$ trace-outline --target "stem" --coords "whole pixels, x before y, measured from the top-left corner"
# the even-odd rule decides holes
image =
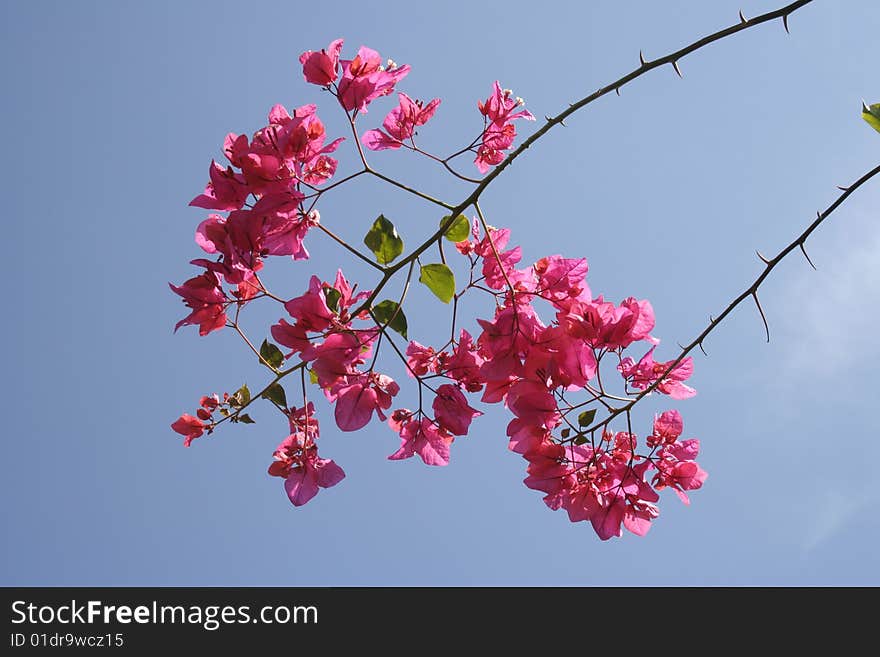
[[[344,248],[363,261],[372,267],[384,272],[385,268],[380,265],[357,250],[320,223],[318,223],[317,227]]]
[[[368,172],[384,181],[408,192],[445,209],[450,210],[454,207],[453,206],[445,202],[412,188],[377,171],[370,168]]]
[[[795,249],[802,248],[810,235],[853,193],[861,186],[880,173],[880,164],[843,190],[836,200],[822,212],[818,213],[816,218],[805,230],[774,257],[766,261],[766,265],[755,281],[730,303],[718,317],[710,320],[708,325],[690,344],[683,348],[679,355],[671,363],[657,380],[643,390],[627,404],[620,407],[606,418],[584,431],[591,431],[607,425],[619,414],[630,411],[633,406],[650,393],[680,364],[689,353],[702,344],[706,337],[741,303],[757,294],[758,289],[776,266]]]

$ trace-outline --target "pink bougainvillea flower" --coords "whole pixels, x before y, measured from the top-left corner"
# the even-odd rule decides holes
[[[535,381],[540,381],[551,387],[561,387],[568,390],[583,388],[596,374],[598,365],[593,349],[583,341],[574,339],[559,326],[553,325],[541,330],[535,343],[528,351],[524,365],[524,376]]]
[[[282,105],[276,105],[270,113],[269,120],[274,129],[273,140],[277,152],[283,159],[288,168],[293,170],[294,174],[309,184],[319,184],[332,176],[336,169],[337,161],[326,155],[337,150],[344,138],[338,138],[329,144],[324,144],[326,133],[324,125],[317,115],[317,108],[313,103],[296,109],[291,117]]]
[[[320,488],[329,488],[340,482],[345,476],[344,471],[334,461],[317,457],[317,448],[312,437],[306,431],[299,431],[288,436],[278,447],[273,455],[274,460],[269,469],[269,475],[285,478],[284,488],[293,506],[302,506],[316,496]]]
[[[383,422],[386,418],[383,411],[391,407],[393,397],[397,395],[400,389],[398,384],[388,376],[372,372],[347,376],[326,392],[329,400],[335,403],[335,417],[337,425],[342,431],[355,431],[364,427],[371,419],[374,411]]]
[[[659,516],[659,509],[655,504],[641,500],[626,504],[623,520],[624,527],[631,532],[639,536],[646,535],[651,526],[652,521]]]
[[[206,425],[200,419],[187,414],[183,414],[170,426],[174,431],[184,436],[184,446],[189,447],[193,440],[203,435]]]
[[[280,344],[293,350],[284,356],[288,359],[295,354],[303,351],[310,347],[311,343],[308,337],[306,329],[299,325],[291,325],[283,318],[276,324],[272,325],[270,329],[273,339]]]
[[[492,123],[501,127],[513,120],[521,118],[534,121],[535,117],[525,109],[515,113],[515,110],[524,104],[521,98],[513,97],[511,90],[502,90],[499,82],[495,81],[493,85],[493,92],[486,100],[478,102],[478,110]]]
[[[447,384],[439,385],[432,407],[434,411],[436,420],[443,429],[456,436],[463,436],[467,434],[472,420],[483,413],[469,406],[466,398],[458,386]]]
[[[511,147],[516,136],[516,132],[512,123],[500,128],[492,125],[487,128],[482,141],[477,150],[477,155],[474,162],[480,172],[484,174],[492,167],[500,163],[506,156],[505,151]]]
[[[560,303],[583,297],[590,298],[590,291],[585,281],[588,270],[588,264],[586,259],[570,259],[557,255],[542,258],[535,263],[534,268],[538,281],[537,295],[559,307],[566,308]]]
[[[353,306],[370,297],[371,290],[364,290],[356,294],[353,287],[349,283],[343,274],[341,269],[338,269],[332,287],[332,289],[339,293],[339,298],[337,304],[337,312],[340,317],[340,321],[344,323],[349,321],[355,318],[350,318],[347,311]],[[368,315],[367,311],[364,311],[357,317],[364,320]],[[325,284],[327,288],[332,286]]]
[[[240,174],[235,173],[231,167],[224,168],[212,160],[209,172],[210,181],[207,185],[204,192],[189,202],[191,206],[223,211],[228,210],[237,210],[242,207],[249,193],[244,177]]]
[[[524,484],[529,488],[546,493],[545,502],[554,509],[560,508],[558,502],[558,494],[570,487],[577,481],[570,466],[566,461],[566,448],[549,440],[540,443],[533,449],[524,454],[528,461],[527,475]]]
[[[637,363],[630,357],[623,358],[618,369],[634,388],[642,390],[657,382],[675,361],[655,362],[653,358],[653,347]],[[686,357],[671,370],[656,386],[655,390],[678,400],[690,398],[696,395],[696,390],[682,383],[693,374],[693,361],[692,357]]]
[[[300,506],[308,502],[319,492],[319,488],[329,488],[340,482],[345,476],[344,470],[331,459],[313,458],[315,459],[304,461],[302,465],[291,470],[285,481],[284,486],[288,496],[294,506]]]
[[[199,405],[203,408],[209,411],[213,411],[215,409],[219,406],[220,402],[219,398],[217,394],[215,394],[208,396],[202,396],[200,399]]]
[[[285,304],[285,308],[297,321],[301,326],[311,331],[323,331],[335,322],[342,324],[348,324],[353,318],[349,317],[348,311],[350,307],[369,297],[370,291],[366,290],[356,294],[344,276],[339,269],[333,284],[323,282],[316,276],[311,277],[308,291],[303,295],[290,300]],[[366,316],[366,310],[361,316]]]
[[[208,270],[205,273],[187,280],[181,286],[169,285],[174,292],[182,297],[184,302],[192,311],[188,316],[178,322],[175,326],[175,332],[183,325],[198,325],[201,337],[226,325],[225,305],[227,300],[216,274]]]
[[[480,354],[485,359],[480,368],[480,374],[485,382],[506,381],[511,375],[520,376],[523,369],[522,358],[535,343],[544,328],[532,307],[507,306],[498,310],[493,321],[477,319],[483,330],[478,339]]]
[[[511,451],[527,456],[538,449],[541,445],[550,440],[550,431],[542,427],[535,426],[532,422],[518,418],[515,418],[508,424],[507,433],[510,439],[508,447]]]
[[[614,350],[628,347],[634,342],[644,340],[656,343],[650,336],[650,331],[654,328],[655,322],[653,309],[647,300],[637,300],[631,297],[623,300],[619,306],[605,300],[600,296],[594,300],[573,301],[566,305],[566,309],[556,314],[559,321],[573,337],[583,339],[593,347]]]
[[[534,116],[526,110],[515,111],[524,104],[521,98],[513,98],[511,90],[502,90],[499,83],[495,81],[493,88],[493,92],[486,101],[478,101],[478,108],[488,122],[482,136],[480,145],[477,149],[477,154],[474,162],[480,172],[485,174],[491,167],[500,163],[505,158],[505,151],[511,147],[516,136],[516,131],[511,121],[522,118],[528,120],[535,120]]]
[[[338,84],[338,99],[343,108],[349,111],[356,110],[364,114],[369,103],[378,97],[392,93],[396,83],[408,74],[411,66],[405,65],[399,67],[389,60],[387,68],[383,66],[381,58],[376,51],[362,46],[353,60],[340,60],[343,70],[342,77]]]
[[[482,272],[485,278],[486,285],[494,289],[499,290],[506,288],[516,264],[522,259],[521,247],[517,246],[507,251],[503,250],[509,239],[510,229],[491,230],[475,249],[475,253],[483,259]]]
[[[544,426],[551,429],[561,421],[555,398],[545,385],[531,380],[523,380],[515,383],[510,388],[507,395],[507,405],[516,417],[531,422],[537,426]]]
[[[646,439],[648,445],[652,447],[663,444],[670,444],[676,441],[683,431],[683,421],[680,413],[676,410],[671,410],[662,413],[654,418],[653,431]]]
[[[658,471],[652,483],[658,491],[667,486],[671,487],[685,504],[689,504],[689,498],[684,491],[700,489],[709,475],[694,461],[699,453],[699,440],[695,439],[687,440],[666,445],[659,451],[655,460],[655,465]]]
[[[392,110],[386,117],[383,123],[384,131],[376,129],[367,131],[362,137],[362,141],[367,148],[374,151],[400,148],[405,140],[412,138],[417,127],[426,124],[433,116],[441,101],[438,97],[430,101],[427,105],[423,105],[422,101],[414,100],[404,93],[398,93],[399,105]]]
[[[338,76],[339,58],[343,44],[343,39],[338,39],[331,42],[327,48],[317,52],[309,51],[303,52],[299,59],[303,67],[303,72],[306,82],[322,86],[327,86],[335,82]]]
[[[328,328],[333,321],[334,313],[328,306],[327,299],[322,282],[318,277],[313,275],[310,279],[310,284],[307,292],[286,302],[284,307],[290,315],[296,319],[298,326],[309,331],[319,332]]]
[[[347,379],[349,375],[356,374],[356,367],[365,362],[365,358],[369,357],[372,343],[376,338],[376,332],[345,330],[330,334],[322,343],[304,349],[301,358],[306,361],[313,361],[312,370],[318,379],[318,383],[326,392],[333,386]]]
[[[480,374],[480,369],[484,361],[480,355],[472,337],[468,331],[462,329],[459,336],[459,341],[451,353],[444,352],[438,355],[439,370],[445,374],[463,385],[470,392],[476,392],[482,389],[484,382]]]
[[[409,420],[401,422],[399,414],[397,421],[393,416],[389,423],[392,428],[398,431],[401,439],[401,447],[387,458],[391,460],[400,460],[409,458],[417,454],[426,465],[442,466],[448,465],[450,457],[450,446],[455,438],[439,428],[428,418],[421,418],[421,420]]]
[[[269,191],[289,189],[292,172],[285,164],[282,156],[278,151],[275,139],[275,128],[266,127],[254,134],[253,140],[249,141],[246,135],[227,134],[224,150],[232,165],[240,169],[247,185],[252,193],[262,193]]]
[[[406,351],[408,370],[409,376],[423,376],[430,372],[436,372],[439,365],[438,360],[438,355],[432,347],[426,347],[414,340],[409,342]]]

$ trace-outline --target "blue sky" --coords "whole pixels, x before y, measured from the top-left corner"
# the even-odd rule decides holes
[[[524,461],[506,450],[506,411],[493,406],[455,446],[447,469],[386,460],[399,439],[380,423],[347,435],[325,420],[321,450],[345,467],[347,479],[297,510],[265,468],[286,430],[282,418],[261,406],[253,414],[258,424],[227,428],[185,450],[168,424],[206,393],[262,383],[260,368],[229,331],[199,338],[192,327],[171,333],[184,308],[166,285],[192,276],[193,230],[206,213],[186,205],[202,189],[225,134],[261,128],[271,105],[317,102],[331,136],[346,134],[330,98],[301,80],[298,55],[344,36],[348,54],[363,43],[414,69],[400,88],[416,98],[443,98],[435,119],[422,132],[427,147],[467,141],[481,126],[475,106],[497,79],[523,97],[536,116],[550,115],[638,65],[638,51],[655,58],[736,20],[781,6],[782,2],[678,2],[504,4],[449,2],[441,9],[417,4],[210,2],[4,2],[0,8],[0,64],[5,97],[0,112],[8,156],[0,162],[5,195],[6,301],[3,323],[3,558],[4,585],[735,585],[880,584],[876,419],[880,180],[854,195],[807,244],[817,273],[798,256],[782,264],[761,292],[773,336],[768,346],[755,308],[745,305],[707,340],[708,357],[696,356],[695,398],[679,404],[688,436],[700,437],[708,481],[687,509],[670,493],[650,534],[601,543],[590,529],[544,507],[539,494],[523,487]],[[671,357],[756,276],[761,266],[753,251],[775,254],[847,185],[879,162],[880,137],[859,119],[860,101],[880,102],[880,85],[872,55],[880,25],[880,4],[866,0],[843,3],[818,0],[790,17],[791,37],[777,21],[737,35],[681,61],[682,81],[666,66],[594,104],[540,141],[488,189],[482,203],[491,223],[510,227],[528,262],[552,253],[589,258],[591,290],[617,300],[630,295],[650,299],[656,310],[660,357]],[[357,243],[379,212],[391,218],[411,245],[435,228],[436,211],[387,187],[359,180],[321,204],[324,224]],[[267,276],[291,296],[301,293],[312,271],[328,279],[340,264],[367,288],[372,276],[326,238],[312,233],[310,263],[271,262]],[[385,152],[371,158],[376,167],[454,202],[467,188],[406,154]],[[418,289],[408,310],[411,337],[428,342],[447,309]],[[266,307],[247,322],[256,335],[279,315]],[[644,427],[664,402],[651,398],[635,417]],[[340,149],[340,172],[357,168],[350,140]],[[372,104],[365,126],[378,125],[393,102]]]

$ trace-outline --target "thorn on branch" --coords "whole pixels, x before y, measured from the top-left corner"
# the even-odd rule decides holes
[[[783,25],[786,32],[786,33],[790,35],[790,33],[788,23],[788,14],[784,14],[782,17]]]
[[[770,341],[770,337],[769,326],[766,317],[759,300],[757,293],[757,291],[753,291],[752,296],[755,302],[760,314],[763,321],[764,326],[766,334],[766,339],[768,344]]]
[[[618,97],[620,96],[620,88],[616,86],[615,91]]]
[[[708,357],[708,355],[703,346],[703,344],[702,339],[698,344],[699,347],[704,356]]]
[[[676,60],[673,60],[671,63],[675,71],[680,78],[683,78],[683,76]]]
[[[739,16],[741,23],[745,24],[746,23],[748,22],[743,13],[741,9],[739,12]]]
[[[844,192],[849,191],[849,187],[841,186],[838,185],[837,188],[838,189]]]
[[[757,255],[761,261],[768,265],[770,264],[770,261],[757,250],[756,251]]]
[[[644,57],[643,53],[640,49],[639,56],[641,65],[644,66],[648,63],[647,62]]]
[[[799,246],[804,256],[810,265],[814,270],[818,270],[814,264],[811,260],[805,249],[804,243],[802,241],[799,245]]]

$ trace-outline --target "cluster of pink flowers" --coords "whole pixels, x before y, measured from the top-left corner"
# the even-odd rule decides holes
[[[464,435],[477,411],[470,407],[460,389],[482,393],[482,402],[503,403],[514,416],[508,425],[509,448],[528,461],[526,486],[546,493],[544,501],[552,509],[565,509],[572,521],[589,520],[602,540],[621,535],[623,527],[642,536],[659,513],[657,490],[670,486],[687,502],[684,491],[700,488],[707,475],[694,461],[700,446],[696,439],[677,442],[683,428],[678,410],[667,411],[656,418],[651,435],[646,439],[647,453],[638,454],[636,434],[575,425],[568,416],[584,409],[567,401],[566,394],[587,391],[588,400],[598,401],[604,396],[597,378],[602,358],[615,357],[624,385],[639,391],[649,387],[678,400],[696,393],[682,382],[692,373],[692,359],[685,359],[666,374],[672,363],[654,363],[652,355],[658,341],[650,335],[655,323],[653,309],[647,301],[629,298],[616,305],[592,295],[585,279],[588,269],[586,259],[569,259],[556,255],[543,258],[528,268],[516,269],[522,255],[519,246],[505,251],[509,238],[508,229],[493,229],[481,238],[476,221],[470,239],[457,244],[458,250],[472,259],[472,265],[482,265],[482,282],[503,298],[492,319],[478,319],[482,331],[475,342],[464,329],[452,350],[438,352],[412,340],[407,350],[409,370],[415,377],[430,374],[447,377],[459,385],[452,388],[458,396],[443,404],[444,412],[452,413]],[[427,464],[447,464],[450,419],[414,426],[400,424],[409,411],[395,411],[389,424],[400,432],[405,444],[395,458],[419,454]],[[533,305],[536,300],[548,302],[556,313],[553,321],[545,326]],[[623,355],[624,350],[641,341],[650,347],[638,364]]]
[[[378,416],[400,437],[400,447],[387,458],[400,461],[417,455],[426,465],[447,465],[454,438],[466,436],[480,412],[467,398],[480,392],[482,403],[502,403],[513,416],[507,428],[510,449],[527,460],[526,486],[543,492],[547,507],[566,510],[572,521],[589,521],[602,540],[630,531],[643,536],[658,515],[658,490],[669,486],[687,503],[686,491],[700,488],[707,475],[696,463],[698,440],[679,440],[684,426],[677,410],[658,414],[641,452],[630,428],[630,401],[652,390],[679,400],[696,394],[685,382],[692,375],[692,360],[655,362],[654,313],[648,301],[628,298],[617,304],[593,296],[587,283],[588,261],[552,255],[520,269],[521,247],[507,248],[511,233],[474,219],[468,235],[454,238],[456,249],[470,265],[470,283],[456,295],[477,289],[491,294],[496,308],[493,318],[479,320],[476,338],[465,329],[438,350],[410,339],[402,359],[418,386],[419,408],[392,408],[400,384],[376,369],[379,348],[399,309],[380,323],[370,290],[358,291],[339,270],[331,283],[312,276],[305,292],[286,301],[266,291],[258,274],[269,255],[308,259],[305,236],[322,221],[315,206],[338,163],[332,156],[343,139],[328,142],[314,104],[289,112],[278,104],[269,112],[269,124],[251,136],[228,134],[223,150],[229,164],[210,163],[208,186],[190,204],[213,211],[196,229],[196,242],[210,257],[191,261],[204,271],[179,286],[170,285],[192,312],[175,326],[197,325],[201,336],[230,325],[241,333],[236,321],[243,306],[261,297],[280,300],[287,315],[269,328],[272,337],[286,352],[266,341],[258,354],[276,377],[261,393],[286,415],[290,433],[275,450],[268,474],[281,477],[291,502],[299,507],[346,476],[336,462],[317,456],[318,422],[312,401],[290,406],[278,381],[294,369],[310,376],[334,410],[335,425],[342,431],[358,431]],[[325,50],[304,52],[300,58],[305,81],[326,88],[337,100],[351,124],[377,99],[390,94],[411,68],[383,62],[376,51],[361,46],[353,60],[340,59],[344,42],[336,39]],[[480,136],[461,152],[475,153],[475,165],[482,174],[502,162],[517,136],[513,120],[535,120],[518,98],[495,82],[491,96],[477,105],[485,121]],[[422,103],[402,93],[380,128],[363,132],[361,142],[371,151],[405,148],[422,153],[413,140],[417,129],[433,117],[441,100]],[[222,422],[253,422],[243,411],[253,401],[245,385],[237,393],[202,397],[195,417],[185,413],[171,425],[187,446]],[[600,371],[604,359],[612,358],[625,398],[607,393]],[[637,360],[623,352],[643,342],[647,351]],[[537,302],[551,308],[552,321],[541,321]],[[626,419],[627,431],[612,432],[609,423]],[[608,419],[595,421],[596,410],[608,411]],[[578,403],[568,400],[574,394],[587,397]]]

